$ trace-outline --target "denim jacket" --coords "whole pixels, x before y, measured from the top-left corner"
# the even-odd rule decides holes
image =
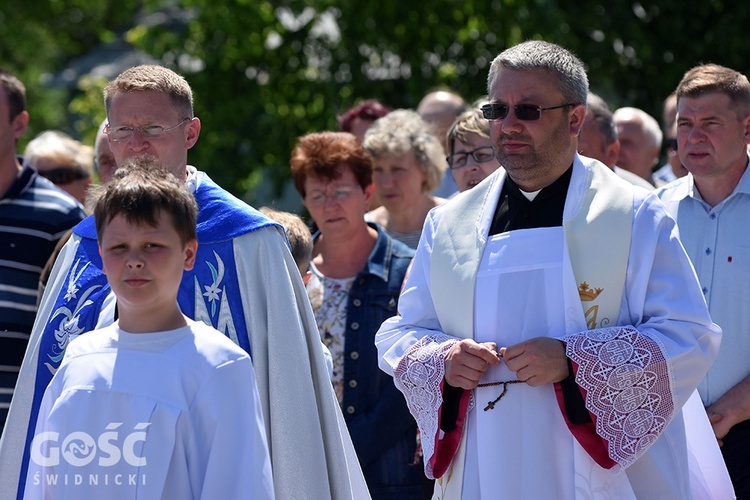
[[[345,340],[344,385],[342,411],[369,488],[373,499],[391,498],[398,499],[421,498],[422,466],[415,458],[417,426],[407,407],[404,397],[395,387],[392,377],[379,369],[374,337],[382,322],[397,314],[397,304],[403,281],[414,253],[409,247],[391,237],[377,224],[369,222],[369,226],[377,230],[378,238],[365,267],[359,272],[350,288],[347,305]]]

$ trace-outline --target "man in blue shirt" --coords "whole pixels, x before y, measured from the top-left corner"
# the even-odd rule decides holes
[[[750,281],[746,278],[750,273],[750,233],[746,228],[750,210],[750,177],[747,148],[750,138],[750,83],[744,75],[725,67],[709,64],[695,67],[686,73],[677,88],[677,131],[678,153],[689,174],[659,190],[658,194],[678,223],[680,237],[695,268],[712,318],[722,329],[724,334],[717,358],[698,388],[719,443],[738,498],[750,498],[750,410],[750,366],[747,362],[750,351]]]

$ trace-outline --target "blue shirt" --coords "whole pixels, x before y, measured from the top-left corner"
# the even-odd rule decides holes
[[[747,225],[750,218],[750,169],[746,169],[732,194],[714,207],[704,201],[695,185],[692,173],[658,190],[657,194],[677,221],[681,240],[695,268],[713,321],[721,327],[724,333],[717,358],[698,388],[704,405],[709,406],[750,374],[750,270],[750,232]]]

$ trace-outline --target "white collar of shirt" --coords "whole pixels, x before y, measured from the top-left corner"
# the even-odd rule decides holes
[[[186,165],[187,173],[186,185],[189,191],[194,194],[199,186],[201,177],[197,170],[194,166]]]

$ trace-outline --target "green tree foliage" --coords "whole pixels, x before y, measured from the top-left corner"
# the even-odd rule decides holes
[[[613,108],[625,105],[639,106],[660,119],[662,101],[675,87],[685,70],[701,62],[717,62],[747,74],[750,48],[745,37],[750,11],[719,0],[664,0],[657,2],[623,2],[540,0],[436,0],[426,2],[348,0],[183,0],[178,6],[190,13],[187,23],[133,23],[136,1],[94,2],[83,0],[50,0],[44,13],[28,4],[22,12],[8,11],[0,24],[2,39],[20,41],[0,46],[0,61],[22,71],[34,94],[30,99],[51,98],[38,112],[45,126],[62,123],[77,115],[80,128],[95,127],[102,113],[97,94],[102,82],[86,81],[67,108],[60,108],[52,91],[42,89],[42,74],[62,71],[68,63],[95,45],[124,32],[126,40],[185,75],[195,91],[196,112],[203,122],[202,136],[189,159],[230,190],[257,205],[271,201],[256,189],[261,181],[278,194],[288,178],[288,157],[298,135],[337,127],[336,116],[363,98],[376,98],[393,107],[415,107],[424,94],[437,87],[451,87],[471,101],[485,94],[487,69],[493,57],[508,46],[532,38],[556,42],[574,51],[587,65],[592,89],[607,99]],[[151,0],[140,13],[178,7],[175,1]],[[19,17],[29,24],[19,29]]]
[[[7,0],[0,5],[0,59],[0,65],[16,74],[25,84],[27,91],[27,107],[31,116],[29,128],[19,147],[19,151],[36,134],[46,129],[60,129],[78,137],[86,136],[92,143],[96,128],[103,117],[103,106],[99,103],[83,107],[84,114],[77,112],[75,106],[71,107],[71,101],[77,94],[64,87],[54,87],[50,85],[53,75],[62,73],[73,60],[102,44],[113,40],[118,30],[128,29],[142,2],[131,0],[112,1],[70,0]],[[94,82],[88,80],[81,83],[81,92],[89,91]]]

